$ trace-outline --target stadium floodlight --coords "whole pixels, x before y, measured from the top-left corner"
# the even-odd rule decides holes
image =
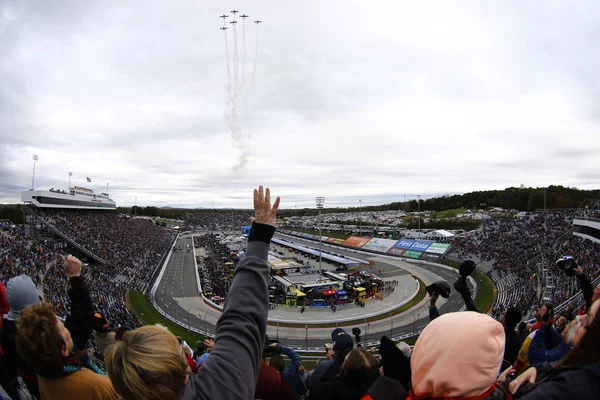
[[[319,282],[321,282],[322,278],[322,246],[321,223],[321,211],[324,207],[325,202],[325,198],[323,197],[316,197],[316,207],[318,211],[318,219],[319,241]]]
[[[362,218],[361,214],[362,210],[362,199],[359,199],[359,236],[361,236],[362,232]]]
[[[419,195],[417,195],[418,203],[418,229],[420,234],[420,227],[421,217],[420,204],[421,196]]]
[[[36,160],[37,162],[39,158],[38,155],[34,154],[33,155],[32,157],[33,161],[33,168],[32,181],[32,185],[31,189],[33,192],[34,188],[34,184],[35,170],[35,166]]]

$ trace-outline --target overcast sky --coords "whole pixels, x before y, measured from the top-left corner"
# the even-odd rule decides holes
[[[587,189],[599,187],[600,123],[600,3],[596,1],[345,1],[245,1],[241,2],[164,0],[0,0],[0,203],[19,202],[20,192],[31,187],[33,152],[39,156],[35,173],[35,188],[67,188],[69,171],[73,172],[72,183],[110,191],[118,205],[156,205],[210,207],[251,207],[251,188],[263,183],[282,196],[282,208],[314,206],[314,196],[325,196],[328,206],[384,203],[413,197],[520,186],[568,185]],[[237,8],[250,16],[245,25],[245,55],[242,23],[237,24],[237,69],[233,25],[226,31],[229,53],[228,69],[221,15]],[[255,19],[263,20],[257,39]]]

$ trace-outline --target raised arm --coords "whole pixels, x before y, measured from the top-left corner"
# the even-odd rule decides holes
[[[62,262],[68,274],[71,287],[68,292],[70,303],[71,312],[64,322],[65,326],[70,332],[73,342],[77,350],[84,350],[87,342],[93,330],[94,309],[93,304],[84,279],[81,275],[82,265],[80,260],[70,255]]]
[[[275,220],[280,198],[271,206],[269,188],[264,195],[261,185],[258,190],[254,190],[254,199],[255,217],[249,237],[246,255],[236,268],[234,278],[225,302],[223,312],[217,324],[215,346],[211,355],[197,374],[193,376],[184,393],[183,399],[253,399],[255,390],[266,331],[268,308],[268,292],[267,285],[269,273],[269,267],[267,262],[269,243],[275,231]]]
[[[584,299],[586,303],[586,309],[590,308],[592,304],[592,300],[594,289],[592,284],[590,280],[587,275],[583,271],[581,267],[575,269],[575,271],[579,284],[581,290],[583,294]]]
[[[291,359],[291,363],[286,367],[284,371],[284,375],[288,375],[290,376],[297,375],[298,370],[302,363],[301,357],[292,349],[287,347],[280,344],[275,344],[275,348],[279,351],[287,356]]]

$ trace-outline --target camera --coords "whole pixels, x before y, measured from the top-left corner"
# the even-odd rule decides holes
[[[280,344],[281,342],[278,340],[270,340],[266,335],[265,341],[263,345],[263,357],[267,358],[277,354],[279,354],[279,352],[274,348],[268,346],[271,344],[276,343]]]
[[[356,327],[352,329],[352,333],[355,337],[355,338],[357,345],[360,344],[361,340],[360,334],[361,336],[361,332],[360,328]]]
[[[577,263],[572,256],[563,256],[562,258],[556,261],[556,266],[561,270],[568,276],[570,277],[575,275],[575,269],[579,267]]]

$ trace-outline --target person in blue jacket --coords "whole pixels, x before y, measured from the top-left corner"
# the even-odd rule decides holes
[[[580,323],[571,339],[574,346],[558,363],[553,366],[549,363],[535,365],[528,369],[509,384],[509,390],[514,394],[514,398],[528,400],[545,400],[560,399],[595,400],[600,398],[600,340],[600,319],[597,315],[600,307],[600,300],[596,300],[588,310],[587,315],[581,319]]]
[[[305,395],[307,390],[298,372],[300,367],[302,364],[302,359],[294,350],[278,343],[273,343],[268,346],[287,356],[292,360],[286,368],[283,358],[279,355],[274,355],[270,361],[270,365],[279,371],[281,375],[291,387],[297,399]]]

